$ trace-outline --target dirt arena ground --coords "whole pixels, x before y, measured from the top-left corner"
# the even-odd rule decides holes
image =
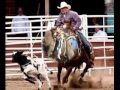
[[[114,90],[114,72],[111,73],[113,74],[109,75],[107,70],[102,70],[100,71],[92,71],[91,76],[88,75],[88,74],[84,77],[84,81],[80,83],[78,83],[79,74],[80,72],[78,71],[74,74],[71,73],[70,77],[69,78],[68,83],[61,86],[60,86],[57,84],[56,73],[49,75],[51,82],[52,86],[52,90]],[[7,77],[6,80],[6,90],[37,90],[37,86],[38,88],[37,84],[35,85],[28,82],[22,79],[21,79],[20,75],[19,77]],[[48,90],[47,88],[47,84],[45,80],[43,86],[43,90]],[[62,74],[62,78],[64,75],[64,71]]]

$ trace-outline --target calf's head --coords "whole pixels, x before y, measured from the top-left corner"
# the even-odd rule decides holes
[[[22,55],[23,51],[14,51],[12,55],[12,62],[17,62],[22,59]]]

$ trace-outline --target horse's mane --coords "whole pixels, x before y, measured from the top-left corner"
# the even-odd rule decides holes
[[[44,38],[46,42],[45,45],[48,46],[49,46],[48,55],[48,56],[53,52],[55,45],[55,40],[53,39],[51,30],[47,31],[46,30]]]

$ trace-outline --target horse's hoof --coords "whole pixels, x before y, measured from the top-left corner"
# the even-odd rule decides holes
[[[52,90],[50,87],[48,90]]]
[[[63,80],[63,85],[65,82],[66,84],[68,80]]]
[[[39,88],[38,88],[38,90],[43,90]]]
[[[58,80],[58,85],[60,85],[61,84]]]
[[[80,76],[79,81],[80,84],[81,82],[82,84],[83,80]]]

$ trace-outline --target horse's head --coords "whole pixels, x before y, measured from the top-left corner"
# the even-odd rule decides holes
[[[51,29],[52,35],[53,38],[56,39],[60,38],[61,36],[62,34],[63,36],[64,30],[63,32],[62,28],[57,27],[56,29]]]
[[[69,20],[65,20],[63,26],[64,29],[71,29],[72,27],[72,22]]]
[[[23,51],[14,51],[12,55],[12,62],[19,62],[17,61],[21,60],[21,58]]]

